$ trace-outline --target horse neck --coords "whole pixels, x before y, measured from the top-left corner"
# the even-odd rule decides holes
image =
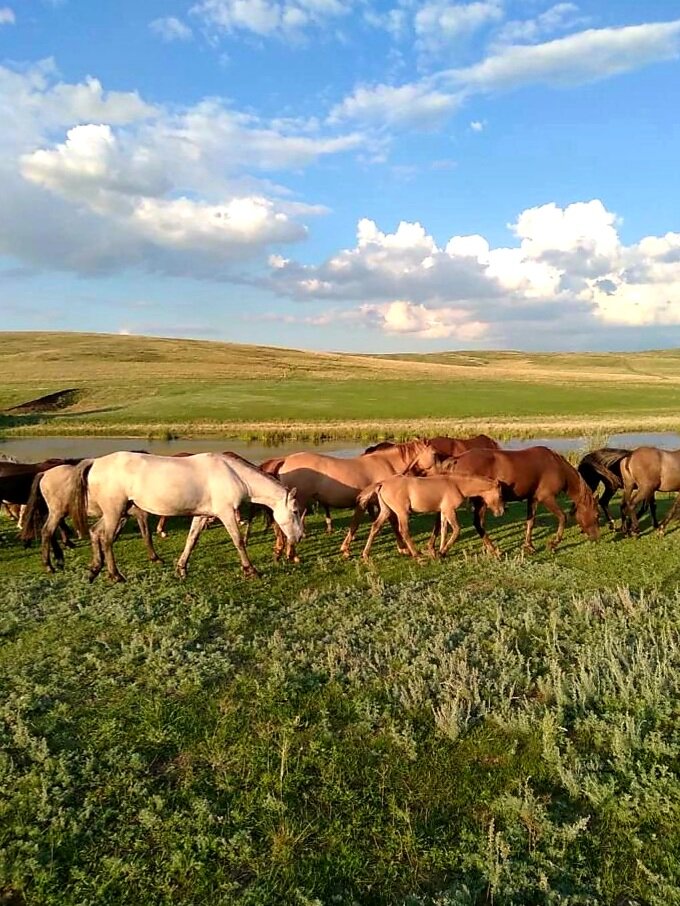
[[[237,460],[230,460],[229,464],[247,488],[249,498],[252,502],[265,505],[272,508],[284,497],[287,492],[278,479],[262,472],[254,466]]]
[[[380,456],[396,469],[403,469],[409,466],[416,458],[421,451],[423,445],[417,442],[408,442],[394,445],[394,447],[381,451],[377,451],[371,455],[376,456]]]

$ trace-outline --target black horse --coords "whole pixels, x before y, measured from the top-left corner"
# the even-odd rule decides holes
[[[610,528],[614,529],[614,520],[608,508],[608,504],[616,491],[623,489],[624,484],[621,473],[621,463],[633,451],[626,449],[604,447],[591,452],[582,458],[578,466],[578,471],[593,493],[601,482],[605,488],[598,500]],[[645,510],[644,503],[637,517]]]

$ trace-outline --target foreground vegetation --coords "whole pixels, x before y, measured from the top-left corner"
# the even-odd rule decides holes
[[[8,434],[220,435],[250,439],[403,437],[417,432],[476,433],[484,430],[498,437],[570,434],[583,435],[641,430],[677,430],[680,426],[677,403],[680,386],[680,351],[626,354],[556,355],[513,353],[452,353],[397,357],[321,353],[195,341],[80,334],[5,334],[0,349],[0,411],[0,430]],[[66,407],[52,412],[20,414],[6,410],[41,396],[70,388],[78,389]]]
[[[264,578],[252,583],[238,577],[235,553],[217,527],[202,537],[185,584],[174,579],[170,562],[180,551],[185,529],[177,522],[169,540],[158,543],[167,565],[149,566],[131,527],[117,545],[127,585],[86,584],[84,547],[69,556],[67,573],[51,579],[40,574],[36,552],[19,548],[9,521],[1,521],[0,716],[4,744],[0,770],[0,900],[14,904],[325,904],[667,904],[680,901],[680,530],[626,541],[608,532],[594,545],[570,528],[557,555],[520,556],[523,506],[513,505],[492,531],[506,553],[499,563],[484,557],[469,527],[449,560],[420,565],[398,558],[388,532],[379,537],[371,566],[335,557],[341,535],[328,539],[314,518],[299,567],[271,563],[268,540],[257,532],[250,548]],[[550,516],[539,517],[536,542],[545,542],[554,525]]]

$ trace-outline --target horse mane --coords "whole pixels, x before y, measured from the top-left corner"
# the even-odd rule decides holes
[[[383,441],[374,445],[367,447],[362,455],[367,455],[379,451],[394,447],[396,444],[390,441]]]
[[[623,482],[620,472],[620,464],[632,451],[620,448],[602,448],[590,452],[581,459],[577,470],[585,480],[588,473],[594,474],[606,484],[610,484],[613,490],[617,490],[623,487]]]
[[[276,474],[267,472],[260,466],[248,460],[241,455],[232,451],[223,451],[222,455],[226,458],[231,459],[238,462],[262,475],[266,475],[270,478],[276,478]]]

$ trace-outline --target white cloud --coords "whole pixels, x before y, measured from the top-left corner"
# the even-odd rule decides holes
[[[335,123],[351,120],[361,123],[399,127],[433,127],[450,115],[459,104],[461,99],[454,93],[437,91],[426,81],[399,86],[379,85],[371,87],[357,87],[353,93],[332,109],[329,121]]]
[[[0,7],[0,26],[8,24],[15,24],[16,18],[14,11],[9,7]]]
[[[299,201],[267,178],[268,172],[302,168],[326,156],[360,146],[363,136],[323,134],[313,121],[265,120],[230,109],[217,100],[204,101],[184,110],[151,107],[135,93],[106,92],[95,78],[76,84],[60,82],[50,62],[19,73],[0,66],[0,87],[9,89],[0,102],[5,127],[0,138],[0,177],[3,183],[3,207],[0,211],[0,254],[12,255],[35,266],[58,267],[90,274],[128,266],[224,279],[236,262],[244,261],[277,244],[298,241],[308,235],[303,220],[326,209]],[[55,132],[64,138],[54,142]]]
[[[532,43],[536,42],[554,33],[567,30],[587,21],[580,14],[578,6],[570,2],[561,2],[541,13],[534,18],[522,20],[511,20],[506,22],[493,37],[496,44]]]
[[[210,29],[224,33],[247,32],[263,37],[277,37],[281,38],[298,37],[311,29],[319,29],[331,21],[348,14],[354,5],[353,0],[202,0],[191,8],[191,13]]]
[[[463,68],[443,70],[426,79],[396,86],[384,84],[358,87],[331,111],[330,122],[354,120],[359,122],[396,127],[425,126],[430,128],[442,123],[468,98],[477,94],[509,90],[531,84],[546,84],[562,86],[583,84],[639,69],[650,64],[680,57],[680,20],[614,28],[590,29],[544,43],[500,46],[479,63]],[[554,8],[550,25],[554,28],[567,3]],[[534,24],[534,35],[548,27],[544,22],[542,26]]]
[[[272,271],[269,285],[280,293],[301,300],[331,300],[336,304],[360,303],[356,308],[342,309],[344,318],[352,317],[391,334],[410,334],[424,338],[453,337],[466,344],[481,336],[501,339],[522,328],[569,323],[587,326],[680,325],[680,233],[645,238],[631,246],[623,246],[617,232],[617,219],[598,199],[560,207],[552,203],[524,210],[510,228],[519,244],[493,248],[482,235],[454,236],[442,247],[417,223],[401,222],[394,233],[382,233],[373,221],[363,220],[358,223],[356,247],[339,252],[320,265],[301,265],[281,257],[270,260]]]
[[[470,3],[452,3],[445,0],[434,0],[419,7],[414,15],[414,28],[417,48],[424,53],[439,54],[452,48],[462,40],[468,38],[483,27],[499,21],[503,18],[503,9],[500,0],[480,0]]]
[[[187,41],[191,39],[193,35],[191,28],[185,23],[176,17],[171,16],[154,19],[149,25],[150,30],[164,41],[168,43],[179,41]]]
[[[453,84],[465,86],[470,92],[504,90],[530,83],[546,83],[556,85],[574,85],[598,80],[637,69],[654,62],[675,59],[680,55],[680,19],[675,21],[614,28],[590,29],[542,44],[511,46],[466,69],[450,70],[447,74]]]

